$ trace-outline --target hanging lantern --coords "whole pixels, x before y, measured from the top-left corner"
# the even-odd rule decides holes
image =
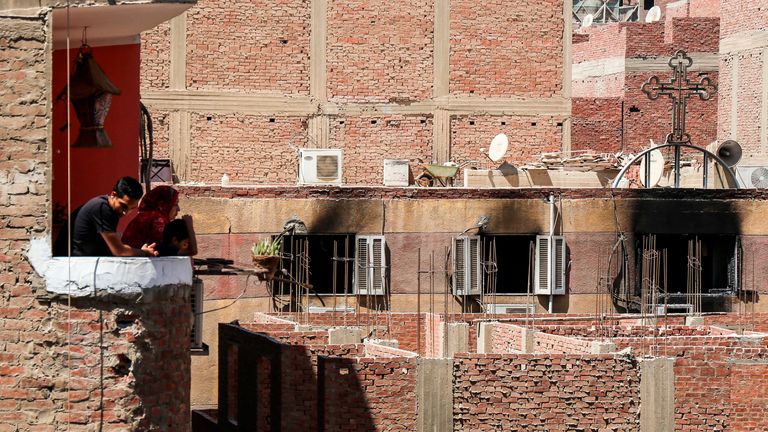
[[[74,107],[77,118],[80,124],[78,139],[74,142],[73,147],[111,147],[112,144],[104,128],[104,123],[110,107],[113,95],[119,95],[120,91],[109,79],[94,59],[90,47],[83,45],[80,50],[75,67],[75,71],[70,80],[70,99]],[[62,98],[66,93],[66,88],[59,97]]]

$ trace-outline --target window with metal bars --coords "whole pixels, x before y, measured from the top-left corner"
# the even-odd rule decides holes
[[[735,294],[739,288],[741,276],[741,246],[739,236],[733,235],[658,234],[638,236],[636,253],[637,265],[635,294],[640,296],[642,287],[642,275],[646,274],[643,270],[643,265],[654,265],[659,267],[657,284],[659,290],[669,294],[668,304],[685,303],[687,293],[692,289],[702,293],[702,312],[727,310],[727,302],[723,299]],[[648,256],[658,256],[659,262],[654,264],[649,261]],[[654,237],[655,242],[649,243],[642,239]]]
[[[322,295],[348,295],[354,293],[354,285],[356,238],[354,234],[307,234],[303,235],[284,236],[281,252],[281,262],[282,276],[272,283],[272,292],[276,295],[286,295],[296,290],[297,283],[311,285],[311,294]]]
[[[487,274],[485,288],[485,294],[526,294],[530,288],[533,294],[533,268],[532,264],[535,257],[532,247],[535,243],[536,235],[485,235],[483,239],[483,266]]]

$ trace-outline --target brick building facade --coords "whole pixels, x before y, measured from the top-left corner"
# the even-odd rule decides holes
[[[342,148],[344,184],[382,185],[384,159],[408,159],[413,172],[418,161],[478,160],[494,135],[504,131],[512,138],[507,160],[516,164],[536,159],[539,153],[569,146],[570,80],[566,66],[570,60],[570,1],[554,0],[532,4],[491,1],[478,8],[474,2],[440,0],[413,2],[393,8],[383,4],[297,0],[282,3],[204,0],[184,15],[143,35],[142,97],[156,119],[158,157],[170,158],[180,181],[217,183],[225,173],[234,184],[293,184],[297,176],[297,148]]]
[[[0,429],[18,431],[154,430],[175,431],[188,430],[190,420],[189,405],[190,362],[189,355],[191,270],[187,259],[173,263],[123,262],[115,258],[69,260],[51,257],[53,190],[67,183],[60,178],[55,186],[52,173],[56,167],[54,105],[61,87],[53,85],[56,68],[66,66],[53,58],[64,58],[64,51],[54,45],[67,30],[60,3],[16,0],[0,4],[0,73],[2,77],[0,119],[0,284],[3,294],[0,303]],[[181,278],[160,278],[148,283],[154,272],[160,269]],[[89,12],[104,13],[107,5],[90,3]],[[120,5],[105,13],[124,12],[135,5]],[[108,273],[116,270],[139,277],[112,277]],[[81,8],[70,15],[75,21],[85,9]],[[57,105],[65,111],[67,100]],[[84,5],[74,1],[73,9]]]
[[[668,6],[665,20],[652,23],[618,23],[581,29],[575,35],[573,63],[573,121],[572,148],[614,153],[622,150],[633,153],[648,147],[651,139],[657,144],[663,143],[667,134],[671,131],[672,105],[669,99],[650,100],[641,90],[643,83],[654,74],[663,82],[672,77],[672,71],[667,63],[677,50],[685,50],[694,61],[687,77],[696,83],[705,75],[718,84],[719,19],[704,8],[713,1]],[[719,93],[708,100],[688,99],[686,126],[694,145],[705,147],[718,138],[716,129]]]

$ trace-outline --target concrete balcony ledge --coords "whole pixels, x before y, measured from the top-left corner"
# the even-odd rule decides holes
[[[160,287],[184,285],[192,286],[192,266],[189,257],[128,258],[120,257],[52,257],[49,238],[32,239],[27,258],[39,276],[45,279],[46,290],[49,295],[56,297],[70,296],[78,298],[93,297],[113,297],[129,299],[140,297],[152,297],[160,292]]]

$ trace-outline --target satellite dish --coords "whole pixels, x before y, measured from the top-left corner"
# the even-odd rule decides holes
[[[732,140],[726,140],[718,147],[716,155],[721,158],[725,162],[728,167],[732,167],[736,165],[740,160],[742,156],[742,148],[736,141]]]
[[[640,171],[639,175],[641,183],[647,188],[655,187],[660,181],[663,174],[664,164],[664,158],[660,149],[656,148],[649,153],[650,159],[650,175],[646,185],[645,171],[646,173],[646,163],[647,157],[642,157],[640,164]]]
[[[500,160],[505,154],[508,148],[509,142],[508,137],[504,133],[500,133],[493,138],[489,147],[488,152],[488,156],[492,161],[496,162]]]
[[[656,22],[660,20],[661,16],[661,10],[659,6],[654,6],[650,9],[649,9],[645,17],[645,22],[648,23]]]
[[[591,26],[595,17],[591,14],[586,14],[588,15],[585,15],[582,21],[580,29],[581,28],[587,28]]]

